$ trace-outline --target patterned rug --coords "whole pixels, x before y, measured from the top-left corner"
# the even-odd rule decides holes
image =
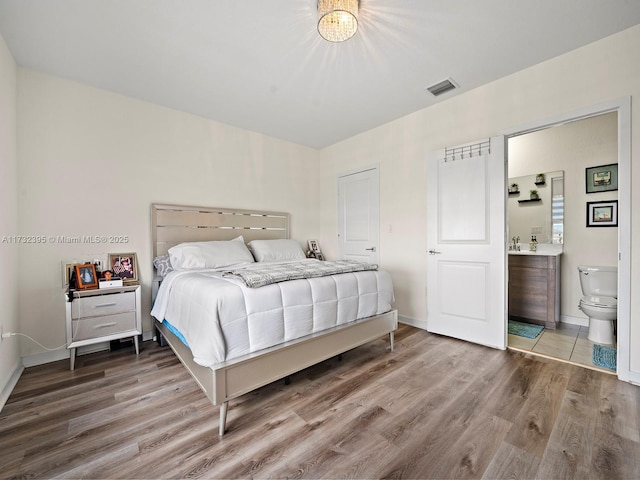
[[[545,327],[541,326],[530,324],[509,320],[508,323],[508,333],[519,336],[532,339],[537,337]]]
[[[616,371],[617,366],[617,362],[616,357],[617,352],[615,347],[607,346],[598,344],[594,344],[593,348],[592,359],[594,365]]]

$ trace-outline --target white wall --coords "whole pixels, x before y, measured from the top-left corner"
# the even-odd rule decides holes
[[[16,110],[16,97],[17,93],[16,80],[16,64],[2,36],[0,34],[0,178],[4,181],[0,193],[0,261],[3,270],[0,279],[0,324],[5,332],[18,330],[18,293],[16,280],[18,276],[17,246],[6,242],[7,237],[17,234],[18,196],[17,179]],[[3,403],[3,391],[18,367],[20,360],[17,336],[0,341],[0,408]]]
[[[516,137],[509,139],[509,178],[556,170],[564,170],[565,204],[564,247],[561,263],[561,315],[580,318],[586,326],[588,319],[577,307],[581,296],[581,291],[577,269],[578,265],[617,265],[617,244],[618,228],[610,227],[586,228],[586,202],[618,200],[617,191],[587,194],[585,186],[585,168],[617,162],[618,149],[617,126],[617,113],[613,112]],[[518,208],[517,198],[509,197],[510,218],[513,210],[517,212],[542,208],[550,208],[548,203]],[[528,242],[530,230],[519,229],[522,242]],[[550,185],[539,190],[550,191]],[[520,194],[528,194],[528,189]]]
[[[640,25],[551,60],[542,63],[359,135],[322,150],[321,218],[323,230],[319,239],[329,256],[338,252],[335,235],[337,220],[337,175],[370,164],[379,163],[381,172],[381,265],[391,271],[396,289],[397,305],[400,315],[419,321],[426,319],[426,175],[426,153],[445,147],[478,140],[539,121],[630,95],[640,98]],[[640,198],[633,196],[632,241],[634,260],[640,252]],[[640,345],[640,297],[636,295],[631,304],[631,345]],[[640,288],[640,263],[632,261],[632,292]],[[631,371],[640,373],[640,349],[631,348]],[[632,121],[632,146],[640,145],[640,122]],[[640,169],[632,169],[632,190],[640,189]],[[632,101],[632,118],[640,119],[640,101]],[[632,152],[632,163],[640,162],[640,156],[636,147]]]
[[[150,207],[154,202],[286,211],[291,213],[292,237],[303,242],[320,234],[314,218],[307,214],[317,211],[317,182],[312,174],[320,154],[315,150],[104,91],[19,67],[18,78],[19,232],[30,235],[60,236],[128,235],[129,241],[123,244],[66,244],[50,241],[42,245],[22,246],[20,250],[19,300],[21,329],[45,345],[55,347],[65,343],[65,331],[61,265],[62,260],[105,260],[109,252],[137,252],[140,269],[139,274],[143,288],[143,330],[151,333],[150,300],[150,282],[152,273]],[[35,345],[24,340],[22,356],[43,352]]]

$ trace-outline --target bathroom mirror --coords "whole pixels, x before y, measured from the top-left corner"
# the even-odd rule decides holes
[[[528,243],[532,235],[536,236],[538,243],[563,244],[564,196],[564,171],[555,171],[553,172],[540,172],[525,176],[509,178],[508,183],[508,238],[519,237],[521,243]]]

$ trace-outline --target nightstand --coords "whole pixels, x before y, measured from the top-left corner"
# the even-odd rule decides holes
[[[73,300],[69,302],[69,295],[65,293],[66,301],[66,329],[67,347],[70,351],[70,369],[74,370],[76,351],[77,347],[124,338],[133,337],[135,346],[136,354],[139,354],[138,335],[142,334],[141,323],[141,301],[140,284],[120,287],[86,290],[78,290],[73,292]]]

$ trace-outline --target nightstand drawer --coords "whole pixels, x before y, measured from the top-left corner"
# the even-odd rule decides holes
[[[71,315],[73,319],[105,315],[135,310],[136,306],[135,292],[126,292],[122,293],[103,295],[99,295],[74,299],[71,305]]]
[[[106,336],[121,332],[132,330],[136,330],[136,312],[127,312],[118,314],[99,317],[87,318],[77,320],[73,320],[72,324],[73,334],[73,342],[78,341]]]

